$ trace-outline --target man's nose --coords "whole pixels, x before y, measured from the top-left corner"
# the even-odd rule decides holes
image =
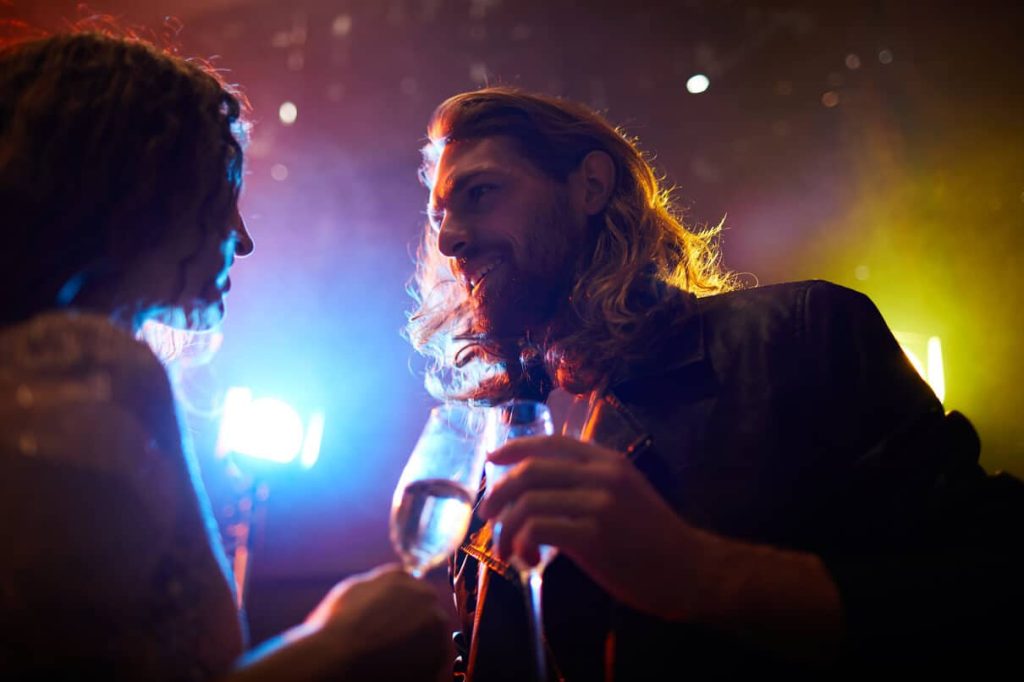
[[[442,254],[449,257],[456,257],[463,254],[467,249],[471,241],[471,235],[464,222],[456,220],[448,211],[441,223],[438,236],[438,247]]]

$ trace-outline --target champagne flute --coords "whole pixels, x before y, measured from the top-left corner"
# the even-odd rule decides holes
[[[487,419],[484,409],[460,403],[447,403],[433,408],[416,445],[401,475],[393,496],[390,520],[390,539],[406,570],[416,577],[422,577],[426,572],[442,563],[456,550],[468,531],[472,513],[472,506],[478,491],[486,452],[481,443]]]
[[[553,423],[549,408],[543,403],[531,400],[512,400],[497,406],[490,411],[484,443],[486,452],[493,451],[511,439],[523,437],[554,434]],[[548,676],[543,633],[542,599],[543,571],[557,553],[554,547],[543,545],[539,548],[540,560],[536,566],[525,566],[518,557],[512,557],[510,563],[519,572],[520,578],[526,588],[527,611],[529,615],[534,657],[536,682],[544,682]],[[514,465],[504,466],[486,462],[485,467],[487,486],[492,485],[505,476]],[[500,523],[495,523],[495,543],[501,531]]]

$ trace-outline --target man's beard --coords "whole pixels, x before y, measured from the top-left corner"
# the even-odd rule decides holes
[[[473,306],[473,328],[476,333],[494,339],[517,339],[529,335],[535,338],[541,336],[567,303],[578,254],[573,253],[573,231],[567,193],[559,191],[552,199],[549,205],[535,215],[526,238],[527,252],[519,254],[519,259],[514,259],[506,252],[502,285],[490,290],[485,289],[478,298],[471,299]]]

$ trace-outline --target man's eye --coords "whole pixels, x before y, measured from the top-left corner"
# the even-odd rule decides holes
[[[431,210],[427,212],[428,219],[432,227],[435,231],[439,230],[445,216],[443,210]]]
[[[492,184],[481,184],[473,187],[468,191],[468,196],[471,202],[475,203],[480,201],[483,197],[485,195],[498,188],[497,186]]]

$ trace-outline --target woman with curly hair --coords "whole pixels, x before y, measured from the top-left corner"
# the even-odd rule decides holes
[[[354,679],[376,674],[388,679],[432,679],[445,659],[445,620],[432,589],[397,570],[380,569],[339,584],[305,622],[256,652],[245,653],[245,631],[236,608],[226,560],[190,446],[178,419],[165,367],[136,336],[150,319],[187,330],[206,330],[221,322],[233,259],[250,254],[254,245],[236,207],[242,182],[245,101],[213,71],[138,38],[93,25],[51,35],[20,38],[0,45],[0,204],[3,208],[3,247],[0,251],[0,520],[0,676],[13,679],[262,680]]]

